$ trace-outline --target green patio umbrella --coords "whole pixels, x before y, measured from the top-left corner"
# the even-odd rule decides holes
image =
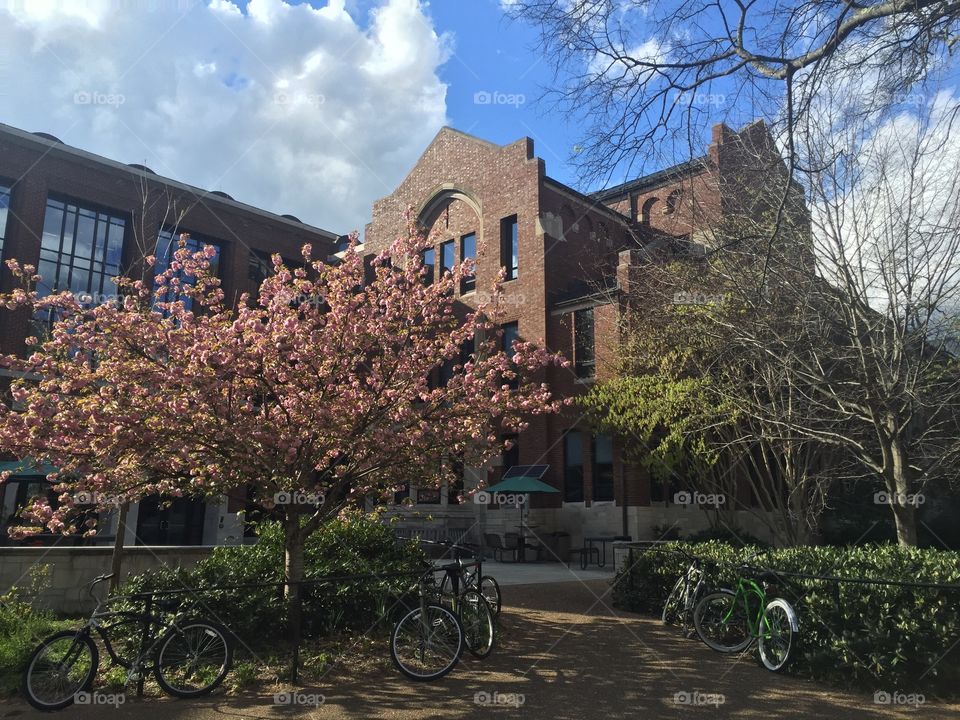
[[[524,494],[528,495],[534,493],[556,493],[560,491],[539,479],[549,470],[549,465],[531,465],[529,466],[515,466],[508,469],[500,482],[485,489],[485,492],[492,494],[497,493]],[[518,504],[520,512],[520,552],[523,553],[525,540],[523,532],[523,520],[524,504]]]

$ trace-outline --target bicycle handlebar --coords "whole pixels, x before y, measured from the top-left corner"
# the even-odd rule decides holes
[[[96,577],[89,583],[88,590],[89,595],[93,600],[97,600],[93,593],[93,591],[96,585],[102,582],[110,579],[114,577],[114,573],[110,573],[108,574],[102,574]]]

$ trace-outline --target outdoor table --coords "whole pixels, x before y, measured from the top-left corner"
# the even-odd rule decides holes
[[[617,538],[614,536],[593,536],[593,537],[584,537],[584,549],[592,548],[594,543],[601,543],[601,555],[597,565],[604,568],[606,560],[606,544],[614,542]]]

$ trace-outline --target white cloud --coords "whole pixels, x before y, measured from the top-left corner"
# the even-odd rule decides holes
[[[359,21],[346,12],[344,0],[332,0],[322,9],[278,0],[251,0],[244,12],[228,0],[158,0],[118,3],[114,0],[31,0],[0,5],[0,42],[6,62],[0,121],[32,131],[48,131],[68,143],[123,162],[144,163],[159,173],[206,188],[224,190],[238,200],[278,212],[288,212],[327,229],[345,232],[367,221],[373,200],[392,191],[446,118],[445,87],[436,74],[447,55],[447,38],[438,35],[419,0],[380,0],[369,16]]]

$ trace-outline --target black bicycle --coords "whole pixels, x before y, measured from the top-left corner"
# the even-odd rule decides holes
[[[479,552],[471,546],[464,544],[440,543],[452,549],[454,556],[454,561],[458,566],[456,570],[457,584],[460,592],[469,589],[477,590],[486,600],[495,617],[499,617],[501,611],[502,599],[499,584],[492,576],[482,574],[482,560]],[[445,599],[452,600],[459,593],[454,593],[454,576],[448,571],[444,576],[441,585],[441,594]],[[469,555],[467,562],[463,558],[463,554]]]
[[[74,703],[78,693],[90,691],[98,670],[100,657],[94,634],[99,637],[113,663],[127,669],[127,684],[152,673],[162,690],[175,697],[192,698],[207,694],[220,685],[231,668],[233,651],[229,632],[222,626],[206,619],[181,617],[178,612],[171,621],[156,615],[125,610],[100,611],[105,601],[95,597],[94,588],[113,575],[100,575],[89,584],[88,593],[97,605],[88,619],[79,630],[59,632],[44,640],[30,656],[23,677],[22,690],[29,703],[41,711],[59,710]],[[157,603],[161,609],[173,605]]]

